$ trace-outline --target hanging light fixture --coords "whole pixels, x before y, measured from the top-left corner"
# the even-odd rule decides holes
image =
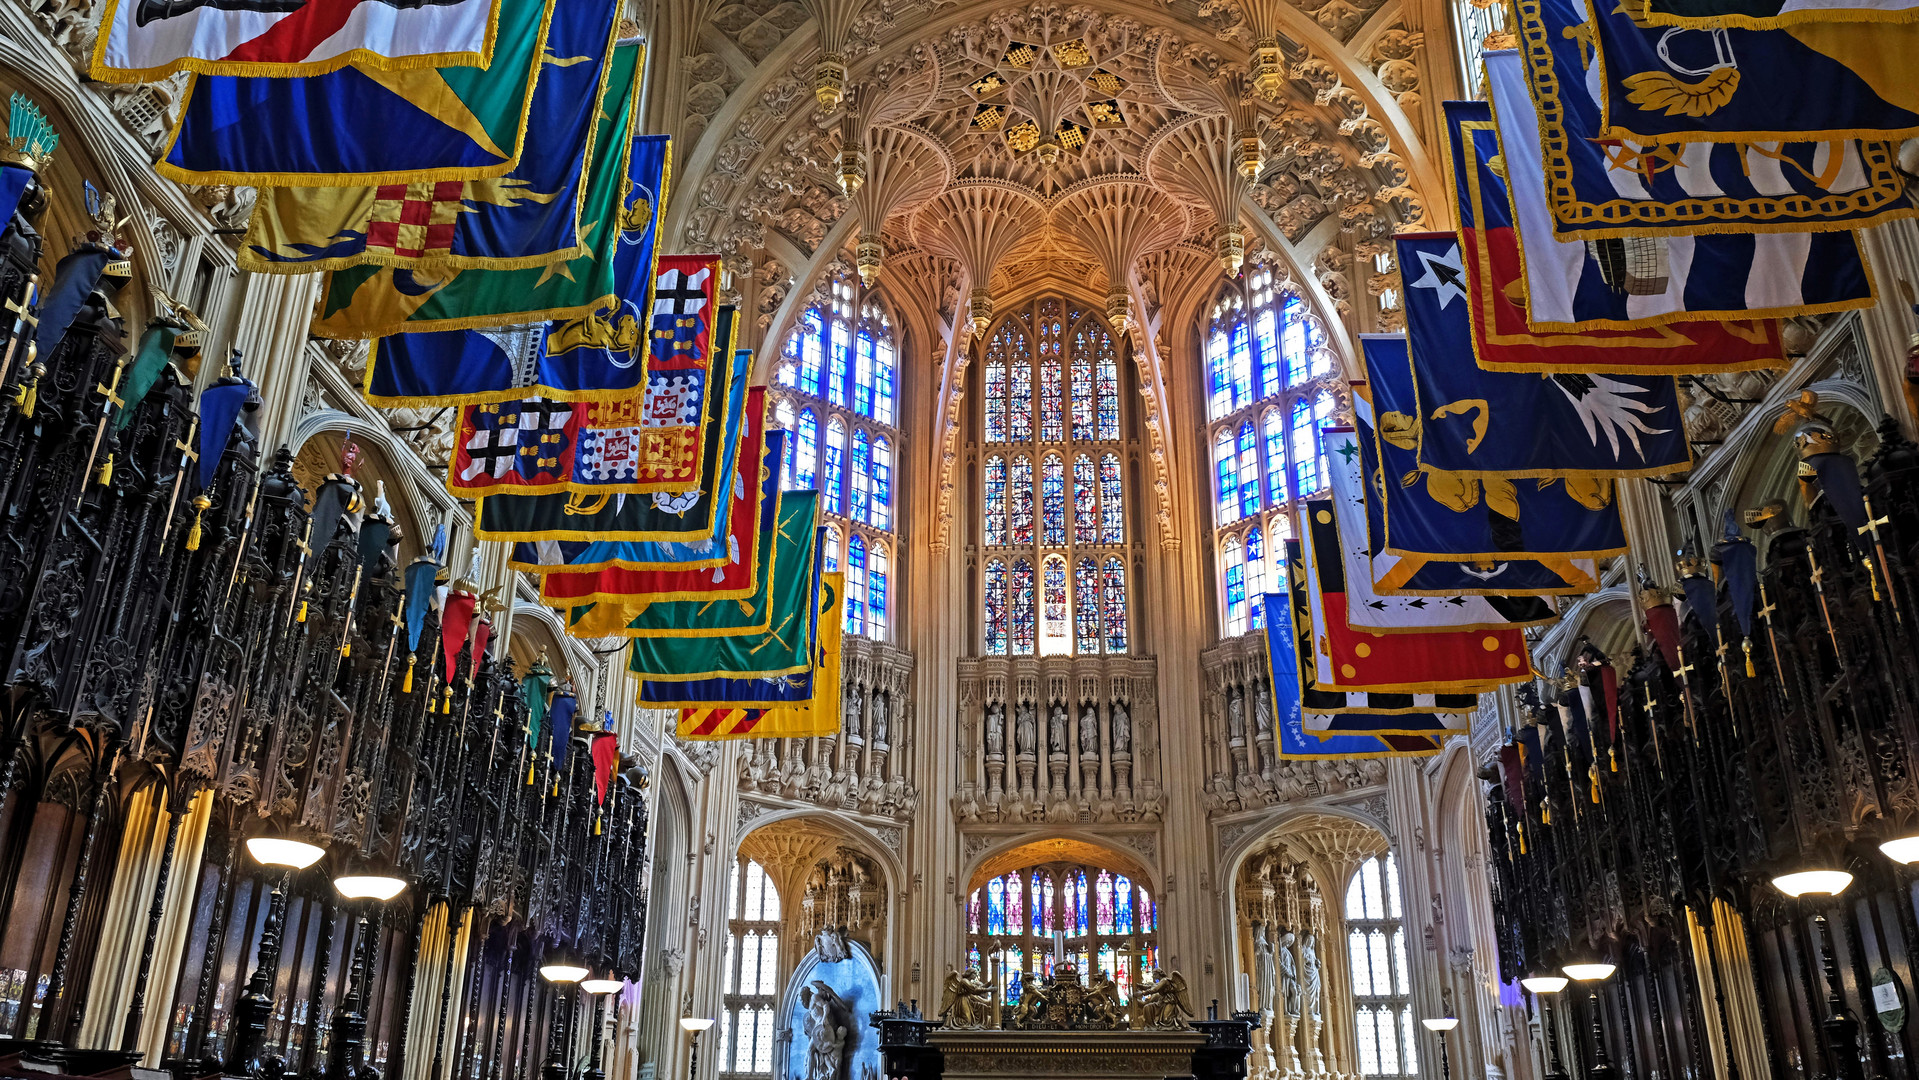
[[[1562,969],[1568,977],[1575,981],[1586,983],[1602,981],[1612,976],[1617,970],[1617,965],[1600,960],[1563,964]],[[1560,983],[1562,989],[1566,980],[1561,979]]]
[[[539,969],[541,977],[548,981],[562,986],[576,984],[587,978],[591,970],[579,963],[578,959],[568,950],[561,949],[555,951]]]
[[[325,848],[297,838],[289,833],[282,831],[247,839],[246,844],[249,855],[264,865],[293,870],[304,869],[312,865],[325,855]]]
[[[1787,896],[1797,898],[1804,896],[1836,896],[1844,892],[1851,884],[1854,876],[1848,871],[1812,862],[1774,876],[1771,880],[1772,885]]]
[[[1560,976],[1533,976],[1521,979],[1522,986],[1528,991],[1535,994],[1553,994],[1563,991],[1569,983],[1569,978]]]
[[[333,879],[334,888],[343,897],[353,900],[389,901],[405,890],[407,883],[388,862],[381,859],[356,858],[349,860],[346,866]]]
[[[582,991],[592,995],[601,995],[615,993],[622,989],[625,985],[624,980],[614,977],[610,974],[604,977],[583,979],[579,984]]]
[[[1541,1009],[1545,1026],[1545,1040],[1549,1050],[1549,1062],[1545,1080],[1568,1080],[1562,1061],[1553,1011],[1549,1003],[1553,996],[1563,991],[1570,983],[1566,976],[1541,975],[1523,978],[1520,983],[1528,991],[1541,998]]]
[[[1883,841],[1879,846],[1880,850],[1890,859],[1901,864],[1912,865],[1919,862],[1919,832]]]

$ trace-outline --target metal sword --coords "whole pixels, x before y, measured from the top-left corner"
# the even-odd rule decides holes
[[[3,308],[15,314],[14,325],[4,357],[0,359],[0,384],[4,384],[13,362],[18,344],[25,335],[24,331],[29,326],[37,330],[37,315],[33,310],[37,304],[38,273],[28,277],[26,293],[21,301],[7,301]],[[24,367],[32,364],[37,348],[37,340],[29,339]]]
[[[1902,624],[1903,620],[1897,598],[1895,585],[1890,576],[1890,569],[1877,526],[1890,523],[1889,517],[1884,516],[1874,517],[1869,496],[1862,496],[1868,517],[1867,523],[1856,530],[1860,535],[1870,532],[1881,571],[1875,571],[1871,558],[1866,560],[1869,576],[1875,583],[1874,588],[1876,593],[1877,573],[1882,572],[1886,575],[1887,593],[1897,621]]]
[[[93,466],[107,426],[117,409],[124,407],[124,402],[116,392],[126,369],[133,358],[131,354],[126,354],[117,361],[111,384],[96,384],[96,392],[101,394],[105,400],[92,442],[86,464],[82,471],[79,497],[76,501],[76,509],[83,504],[93,471]]]
[[[1767,634],[1782,694],[1790,701],[1789,686],[1778,649],[1772,615],[1777,608],[1770,601],[1762,579],[1759,585],[1762,606],[1759,613],[1766,623]]]

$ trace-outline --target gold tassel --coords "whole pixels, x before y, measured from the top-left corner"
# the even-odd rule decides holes
[[[526,786],[533,786],[536,780],[536,768],[533,762],[529,761]]]
[[[451,711],[451,688],[450,683],[444,688],[442,711],[443,714],[450,715]]]
[[[1525,829],[1522,827],[1517,830],[1518,836],[1518,850],[1519,854],[1523,855],[1527,853],[1527,849],[1525,839]]]
[[[1619,772],[1619,767],[1616,746],[1609,746],[1609,750],[1610,768],[1612,772]]]
[[[296,617],[296,622],[301,623],[307,622],[308,612],[308,600],[302,599],[300,607]]]
[[[1541,813],[1541,820],[1543,825],[1551,826],[1551,805],[1549,800],[1542,804]]]
[[[38,376],[37,374],[22,385],[15,399],[15,403],[21,410],[24,417],[29,418],[33,416],[37,402],[37,388]]]
[[[1875,602],[1879,602],[1881,597],[1878,585],[1878,575],[1874,568],[1873,561],[1870,556],[1866,556],[1863,561],[1868,572],[1868,576],[1871,587],[1872,597]]]
[[[100,468],[98,475],[98,483],[103,486],[110,484],[113,473],[114,456],[110,454]]]
[[[552,797],[557,797],[560,792],[560,783],[556,772],[553,782],[552,788],[550,793]]]
[[[602,814],[596,812],[593,835],[597,836],[602,835],[603,831],[602,826]]]
[[[1600,802],[1600,787],[1599,778],[1600,772],[1596,765],[1589,767],[1590,795],[1591,802],[1596,805]]]
[[[416,653],[409,652],[408,664],[403,683],[402,693],[413,693],[414,675],[416,660]]]
[[[349,637],[347,640],[344,640],[340,649],[340,657],[346,658],[351,656],[351,642]]]
[[[1749,638],[1745,638],[1743,643],[1745,656],[1745,673],[1748,678],[1756,677],[1756,671],[1752,660],[1751,643]]]
[[[203,494],[195,497],[193,503],[196,513],[195,520],[187,538],[186,549],[190,551],[196,551],[200,549],[203,534],[202,525],[202,520],[205,509],[210,508],[211,500]]]

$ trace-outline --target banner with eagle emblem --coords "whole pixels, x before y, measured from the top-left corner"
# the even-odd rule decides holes
[[[506,174],[520,161],[528,103],[544,56],[554,0],[502,0],[494,53],[487,67],[432,67],[395,71],[364,70],[352,65],[324,73],[290,78],[195,74],[188,83],[166,145],[154,167],[161,176],[187,184],[354,186],[483,178]]]
[[[618,5],[604,0],[560,6],[549,33],[546,69],[537,82],[529,111],[525,152],[512,172],[496,178],[420,182],[361,187],[276,187],[262,191],[236,259],[243,270],[291,275],[361,265],[510,269],[554,263],[586,254],[589,239],[579,229],[590,165],[596,155],[609,150],[595,143],[600,113],[629,110],[643,64],[643,45],[616,46]]]

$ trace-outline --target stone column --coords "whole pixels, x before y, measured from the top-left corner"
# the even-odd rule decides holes
[[[242,371],[258,385],[262,406],[258,416],[263,460],[289,439],[303,411],[308,378],[307,336],[314,305],[319,296],[321,275],[269,275],[241,273],[234,302],[228,308],[232,322],[227,338],[242,354]],[[208,356],[201,379],[208,382],[221,375],[226,356]]]

